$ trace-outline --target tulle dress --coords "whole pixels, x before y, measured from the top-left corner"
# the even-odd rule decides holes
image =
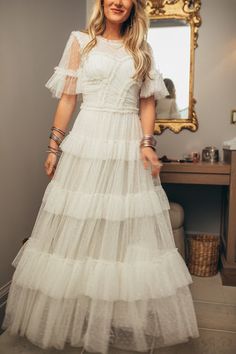
[[[38,347],[63,349],[67,345],[78,347],[78,353],[84,351],[108,354],[111,347],[142,352],[187,341],[191,337],[198,337],[199,333],[191,293],[188,285],[193,281],[187,267],[175,244],[169,217],[169,203],[159,177],[153,179],[149,169],[145,170],[140,157],[139,144],[143,135],[139,113],[139,97],[148,97],[152,95],[157,99],[166,96],[167,92],[161,75],[156,67],[151,47],[152,58],[151,79],[147,77],[144,82],[130,78],[134,72],[133,59],[120,40],[109,40],[99,35],[96,44],[87,57],[81,56],[82,50],[90,39],[88,34],[81,31],[71,31],[61,58],[52,75],[45,85],[52,93],[52,97],[60,98],[63,92],[69,94],[82,94],[83,101],[72,128],[61,143],[62,152],[54,175],[46,187],[31,236],[21,247],[11,264],[15,267],[9,294],[2,328],[8,330],[10,334],[25,336]]]

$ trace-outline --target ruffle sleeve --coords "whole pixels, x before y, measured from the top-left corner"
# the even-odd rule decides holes
[[[151,55],[151,68],[149,72],[150,77],[149,79],[148,75],[142,83],[140,91],[140,97],[149,97],[153,95],[154,95],[155,100],[157,100],[167,96],[169,93],[165,85],[162,74],[160,72],[156,67],[155,59],[154,58],[153,51],[150,44],[148,43],[149,50]]]
[[[80,66],[81,50],[79,40],[74,31],[72,31],[67,41],[61,58],[57,66],[54,67],[54,72],[45,85],[51,92],[53,97],[60,98],[63,93],[71,95],[76,95],[81,92],[80,85]]]

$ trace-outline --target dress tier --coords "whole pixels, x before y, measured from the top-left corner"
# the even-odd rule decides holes
[[[54,176],[47,185],[31,236],[21,248],[12,263],[15,268],[8,298],[5,316],[2,327],[12,334],[24,336],[39,347],[63,349],[66,343],[97,353],[108,354],[109,346],[123,349],[143,352],[155,348],[177,344],[199,335],[192,297],[188,286],[192,279],[187,267],[175,244],[169,217],[169,203],[159,178],[153,179],[149,170],[145,170],[140,158],[139,143],[143,135],[139,117],[138,98],[153,95],[157,99],[166,95],[166,91],[161,74],[157,70],[152,56],[151,78],[146,78],[145,82],[135,81],[131,78],[134,69],[131,55],[125,51],[121,41],[105,39],[97,35],[97,44],[83,62],[81,58],[82,49],[89,40],[89,35],[80,31],[73,31],[68,40],[61,59],[52,76],[46,84],[56,98],[60,98],[62,94],[83,94],[83,103],[72,128],[61,144],[62,152]]]

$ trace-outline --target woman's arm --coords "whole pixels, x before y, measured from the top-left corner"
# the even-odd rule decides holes
[[[72,116],[72,115],[76,108],[77,100],[77,95],[73,95],[63,94],[62,95],[57,106],[52,126],[55,126],[60,129],[64,131],[66,131],[69,122]],[[53,133],[57,134],[59,133],[55,132]],[[50,141],[54,142],[52,139]]]
[[[78,86],[78,82],[81,52],[80,43],[77,31],[72,31],[67,41],[61,58],[58,65],[54,68],[55,70],[53,74],[46,83],[45,85],[52,93],[53,97],[60,99],[56,109],[52,126],[58,128],[52,130],[53,136],[56,139],[55,135],[60,138],[59,143],[63,140],[68,124],[76,107],[78,94],[80,90]],[[50,138],[49,145],[49,153],[44,165],[46,172],[46,174],[52,177],[56,167],[59,144],[54,139]],[[61,129],[64,132],[60,132]]]
[[[153,95],[146,98],[140,98],[140,111],[139,109],[141,123],[143,134],[144,135],[153,135],[154,132],[155,120],[156,111],[155,106],[155,102],[154,95]],[[161,164],[159,162],[158,157],[155,151],[150,147],[141,147],[140,149],[141,157],[142,161],[143,159],[144,168],[147,169],[150,161],[151,164],[152,174],[153,177],[157,175],[160,171]]]
[[[169,93],[166,87],[161,73],[157,70],[154,57],[152,48],[149,43],[147,43],[150,51],[151,59],[151,67],[148,75],[142,83],[140,93],[139,100],[140,116],[143,134],[153,135],[154,131],[156,112],[156,101],[161,98],[166,97]],[[159,160],[155,151],[150,147],[140,147],[141,157],[144,164],[144,168],[147,168],[150,161],[152,168],[152,175],[155,176],[159,173],[160,168],[162,165]]]
[[[144,135],[148,134],[152,134],[154,133],[155,117],[155,103],[154,96],[149,96],[151,97],[144,98],[140,98],[140,117],[143,133]]]
[[[62,131],[66,131],[69,122],[76,108],[77,100],[77,95],[73,95],[63,94],[62,95],[57,106],[52,126],[54,126],[62,130]],[[51,177],[53,176],[57,161],[57,157],[54,153],[49,153],[46,160],[44,164],[46,174]],[[55,149],[58,149],[58,145],[54,140],[50,138],[49,142],[49,146],[50,146]],[[62,134],[57,131],[53,131],[53,133],[63,139],[63,138]]]

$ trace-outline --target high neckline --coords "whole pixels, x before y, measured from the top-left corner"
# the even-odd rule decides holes
[[[98,37],[102,40],[108,43],[117,44],[121,44],[123,41],[123,39],[110,39],[106,38],[101,35],[96,36]]]

